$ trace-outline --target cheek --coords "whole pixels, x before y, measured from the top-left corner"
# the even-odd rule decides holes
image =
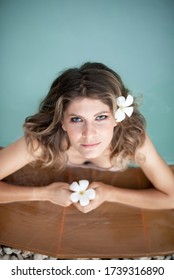
[[[80,138],[81,133],[81,129],[79,128],[71,128],[73,127],[69,128],[68,127],[67,131],[66,131],[68,136],[70,140],[72,140],[75,139],[73,140]]]
[[[102,137],[104,142],[106,143],[110,143],[112,140],[114,132],[114,127],[115,126],[109,125],[105,127],[105,130],[103,127],[103,130],[101,132]]]
[[[109,134],[109,135],[113,134],[114,128],[115,126],[112,124],[107,124],[101,128],[101,129],[102,134],[105,134],[105,136]]]

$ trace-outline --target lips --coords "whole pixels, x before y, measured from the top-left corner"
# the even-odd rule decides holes
[[[86,148],[90,148],[98,146],[100,143],[99,141],[99,143],[94,143],[86,144],[82,144],[80,145]]]

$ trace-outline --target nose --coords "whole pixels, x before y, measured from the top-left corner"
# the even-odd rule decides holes
[[[95,136],[96,132],[96,129],[94,124],[86,123],[85,122],[82,132],[82,137],[91,138],[94,136]]]

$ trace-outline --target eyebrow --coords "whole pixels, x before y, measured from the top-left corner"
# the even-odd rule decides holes
[[[97,113],[93,116],[97,116],[103,114],[109,114],[112,112],[108,111],[102,111]],[[69,116],[67,117],[77,116],[82,117],[84,117],[78,114],[72,113],[67,115]]]

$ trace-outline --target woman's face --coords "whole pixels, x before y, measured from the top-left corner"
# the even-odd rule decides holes
[[[112,113],[108,105],[97,99],[83,98],[77,98],[73,101],[72,101],[64,113],[62,128],[66,131],[70,141],[71,146],[77,151],[86,159],[94,158],[98,157],[104,153],[110,146],[111,140],[112,140],[114,127],[116,126],[116,122]]]

